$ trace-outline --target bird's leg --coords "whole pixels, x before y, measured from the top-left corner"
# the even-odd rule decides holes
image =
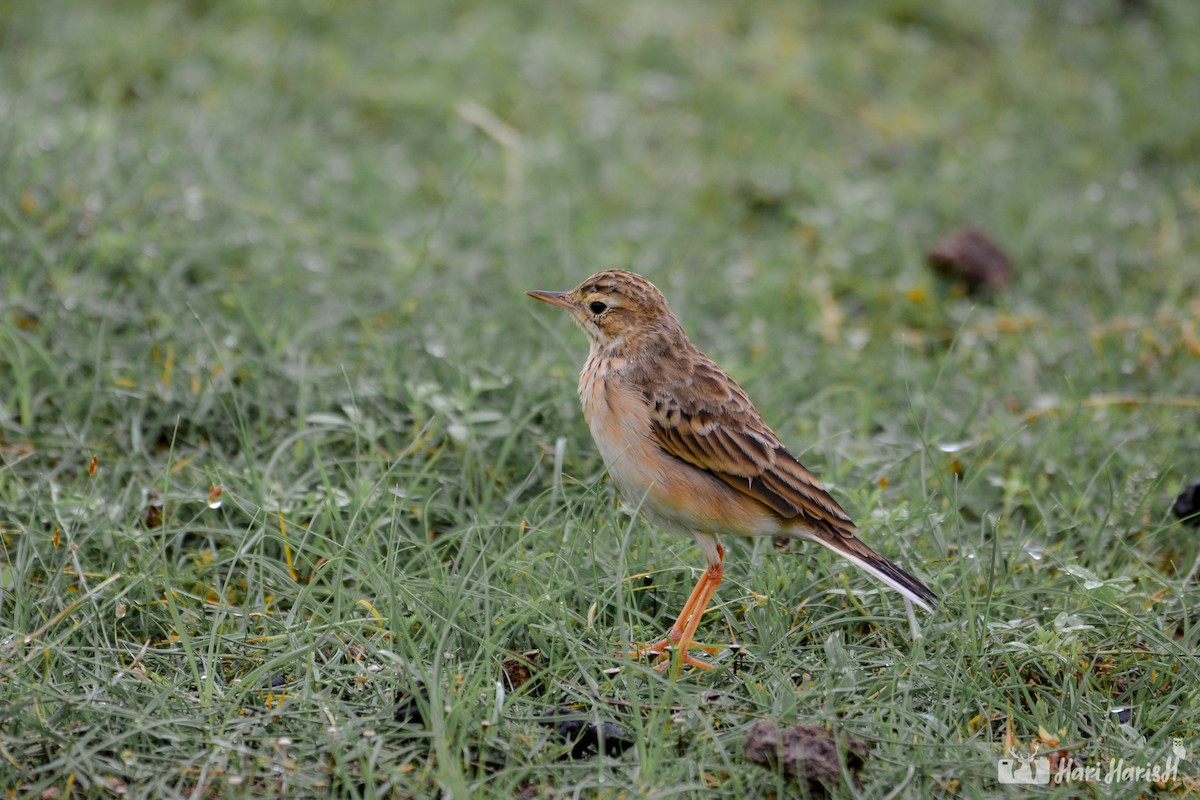
[[[723,561],[724,548],[718,543],[716,549],[717,560],[710,564],[695,586],[671,629],[663,640],[651,644],[637,645],[629,655],[635,657],[651,654],[666,655],[673,649],[679,649],[680,663],[709,669],[709,664],[688,655],[688,650],[693,644],[692,639],[702,616],[723,578]],[[710,653],[717,653],[721,648],[694,644]],[[667,659],[658,668],[666,668]]]
[[[679,664],[708,669],[713,665],[689,655],[688,650],[693,644],[692,640],[705,610],[723,579],[723,564],[719,561],[708,567],[701,582],[703,590],[697,598],[687,623],[678,639],[673,638],[674,627],[668,637],[679,651]],[[697,644],[695,646],[712,653],[721,649]],[[665,668],[667,662],[665,661],[655,668]]]
[[[639,657],[646,655],[661,655],[667,653],[670,648],[677,646],[682,639],[684,631],[698,600],[704,593],[710,579],[709,572],[707,569],[696,584],[684,605],[678,617],[665,638],[657,642],[644,644],[635,644],[630,656]]]

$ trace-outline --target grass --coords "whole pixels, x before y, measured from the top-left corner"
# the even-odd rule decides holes
[[[861,791],[836,787],[836,797],[991,797],[1028,791],[996,784],[996,759],[1056,740],[1086,763],[1160,764],[1180,739],[1190,752],[1174,782],[1050,787],[1043,796],[1184,796],[1197,790],[1197,535],[1169,514],[1175,493],[1199,478],[1200,158],[1200,10],[1191,2],[761,4],[751,12],[716,3],[437,4],[73,3],[0,4],[0,786],[7,797],[470,796],[758,796],[793,793],[784,779],[745,761],[741,741],[757,719],[821,724],[869,744]],[[927,580],[946,601],[913,638],[900,601],[823,552],[735,541],[704,637],[746,645],[712,672],[668,676],[610,656],[625,643],[662,633],[703,563],[692,542],[663,535],[618,506],[580,416],[573,383],[586,343],[564,318],[522,296],[525,288],[563,289],[611,265],[637,270],[661,285],[694,338],[746,386],[777,431],[830,485],[876,547]],[[926,269],[922,253],[963,224],[980,225],[1014,257],[1016,281],[992,301],[961,298]],[[622,756],[573,759],[542,715],[563,705],[624,728],[636,744]],[[534,677],[517,687],[504,674],[527,653]]]

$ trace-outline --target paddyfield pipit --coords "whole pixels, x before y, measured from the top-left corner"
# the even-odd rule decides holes
[[[933,610],[938,598],[928,587],[856,538],[856,525],[811,472],[791,454],[761,416],[743,389],[690,341],[659,290],[642,276],[619,270],[601,271],[568,292],[530,291],[529,295],[567,310],[587,335],[591,346],[578,386],[585,418],[611,478],[623,497],[662,529],[693,534],[709,564],[664,640],[636,648],[636,654],[666,654],[677,649],[681,663],[702,667],[710,665],[687,654],[700,619],[723,577],[721,534],[748,536],[787,536],[814,541],[836,552],[927,610]]]

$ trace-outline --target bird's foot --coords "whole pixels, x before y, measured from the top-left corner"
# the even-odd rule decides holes
[[[705,670],[710,670],[714,668],[713,664],[685,653],[679,656],[678,661],[668,653],[654,665],[654,669],[658,671],[665,671],[670,667],[674,667],[677,671],[678,667],[689,666]]]
[[[664,670],[675,660],[674,653],[680,649],[680,644],[669,637],[657,642],[644,644],[634,644],[632,649],[624,654],[625,657],[638,659],[649,657],[658,661],[654,669]],[[685,665],[705,669],[712,669],[713,665],[701,659],[691,656],[687,651],[691,649],[699,649],[713,655],[724,649],[723,647],[694,642],[690,642],[680,655],[678,660],[680,665]]]

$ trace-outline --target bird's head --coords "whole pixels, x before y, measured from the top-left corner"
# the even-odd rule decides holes
[[[680,328],[678,320],[669,309],[661,292],[646,279],[633,273],[620,270],[606,270],[594,274],[572,290],[564,292],[542,291],[528,291],[527,295],[567,310],[588,336],[593,347],[607,347],[636,338],[640,335],[666,328],[673,330]]]

